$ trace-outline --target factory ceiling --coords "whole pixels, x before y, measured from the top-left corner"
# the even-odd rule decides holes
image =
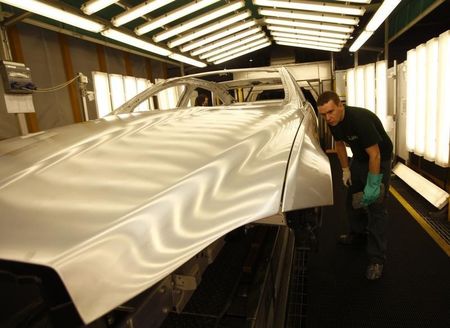
[[[383,0],[355,0],[351,1],[327,0],[322,1],[312,0],[178,0],[92,0],[88,1],[76,0],[30,0],[26,1],[8,0],[0,0],[6,25],[21,21],[80,37],[93,42],[120,47],[148,57],[163,60],[178,66],[182,64],[189,69],[206,69],[221,68],[243,58],[256,57],[263,51],[266,57],[276,54],[282,57],[283,53],[310,54],[319,59],[330,58],[330,52],[338,58],[345,53],[347,57],[355,42],[373,20],[382,5]],[[383,52],[385,39],[383,31],[375,31],[367,43],[362,45],[361,49],[372,50],[379,54]],[[37,4],[37,9],[26,7],[33,3]],[[442,2],[446,1],[428,0],[428,2]],[[69,14],[67,18],[63,17],[65,13]],[[380,30],[384,30],[382,23]]]

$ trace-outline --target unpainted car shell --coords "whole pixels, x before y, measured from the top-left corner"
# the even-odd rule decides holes
[[[89,323],[158,282],[211,243],[235,228],[270,216],[297,209],[332,204],[332,186],[329,162],[317,141],[317,120],[309,105],[300,97],[298,86],[285,68],[279,68],[286,91],[286,99],[278,104],[248,104],[243,108],[229,101],[223,106],[119,114],[129,109],[131,101],[113,115],[101,119],[54,129],[39,134],[0,141],[0,259],[47,266],[53,269],[60,277],[84,322]],[[219,87],[216,92],[225,92]]]

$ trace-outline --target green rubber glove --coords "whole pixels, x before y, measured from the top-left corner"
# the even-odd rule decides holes
[[[364,188],[363,195],[361,202],[363,206],[367,206],[375,202],[378,198],[380,196],[381,188],[380,188],[383,176],[383,174],[374,174],[369,172],[367,178],[366,184]]]

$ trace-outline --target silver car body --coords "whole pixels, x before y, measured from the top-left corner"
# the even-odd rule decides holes
[[[332,204],[332,186],[329,162],[319,145],[317,135],[317,118],[290,74],[283,68],[269,70],[280,74],[286,95],[285,100],[240,104],[235,102],[223,84],[208,82],[200,86],[210,88],[220,101],[221,105],[132,113],[133,108],[148,96],[165,86],[182,82],[186,85],[198,85],[199,76],[168,80],[145,91],[105,118],[53,129],[37,134],[0,141],[0,259],[47,266],[53,269],[60,277],[84,322],[89,323],[161,280],[204,248],[237,227],[291,210]]]

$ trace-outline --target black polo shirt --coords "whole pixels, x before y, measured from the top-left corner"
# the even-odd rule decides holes
[[[382,124],[378,117],[372,112],[364,108],[345,106],[345,110],[344,119],[335,126],[330,126],[330,129],[333,136],[337,141],[343,141],[349,145],[353,153],[353,159],[360,161],[368,161],[369,157],[365,150],[367,148],[376,144],[378,144],[380,151],[382,161],[391,159],[393,149],[393,145]]]

